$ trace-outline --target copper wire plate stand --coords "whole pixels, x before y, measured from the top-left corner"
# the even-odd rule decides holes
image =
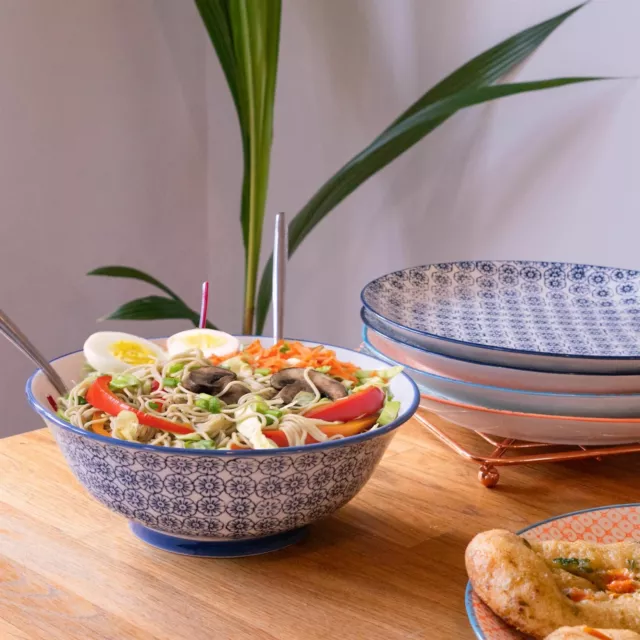
[[[640,453],[640,443],[628,445],[593,446],[559,445],[522,441],[491,436],[484,433],[469,431],[494,448],[489,455],[474,453],[446,433],[451,428],[457,428],[449,422],[424,408],[420,407],[414,418],[433,435],[464,459],[479,464],[478,479],[485,487],[492,488],[498,484],[500,477],[498,467],[553,462],[564,462],[574,460],[595,459],[600,461],[603,457],[634,453]]]

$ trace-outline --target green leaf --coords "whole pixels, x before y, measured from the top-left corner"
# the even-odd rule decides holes
[[[145,282],[154,286],[165,292],[175,300],[181,301],[181,299],[168,287],[152,276],[144,272],[134,268],[116,265],[117,266],[106,266],[97,268],[87,273],[90,276],[101,276],[125,278],[129,278],[139,280]]]
[[[216,52],[234,102],[238,118],[243,146],[244,172],[242,195],[241,218],[248,205],[251,190],[250,165],[249,113],[245,86],[242,80],[242,69],[236,57],[236,45],[234,41],[234,29],[232,21],[230,0],[194,0],[198,9]],[[247,246],[248,227],[242,218],[244,246]]]
[[[369,177],[388,164],[440,125],[443,119],[464,108],[512,95],[601,79],[602,78],[556,78],[558,79],[520,83],[496,85],[464,90],[425,107],[390,128],[361,153],[356,156],[336,174],[316,193],[312,199],[293,219],[289,228],[289,253],[293,253],[317,224],[338,204]]]
[[[190,320],[195,326],[199,326],[199,313],[193,310],[178,296],[171,289],[149,274],[134,268],[116,265],[101,267],[91,271],[86,275],[94,275],[111,277],[130,278],[142,281],[152,285],[167,293],[172,298],[166,298],[162,296],[149,296],[133,300],[123,305],[110,315],[102,320],[140,320],[173,319],[184,318]],[[207,328],[216,329],[215,325],[207,321]]]
[[[513,88],[487,94],[476,93],[499,79],[529,56],[554,30],[583,5],[579,5],[551,19],[524,30],[474,58],[429,90],[387,128],[362,152],[353,158],[322,186],[291,222],[289,226],[289,256],[291,256],[310,231],[336,206],[356,188],[460,109],[515,93],[538,90],[578,82],[584,79],[560,79],[538,83],[524,83],[504,86]],[[270,257],[263,272],[257,300],[256,331],[262,333],[271,301],[272,289],[272,257]]]
[[[102,319],[109,320],[146,320],[169,319],[186,319],[191,321],[197,328],[199,320],[198,314],[183,303],[181,301],[161,296],[149,296],[132,300],[122,305],[115,311]],[[216,329],[214,325],[207,321],[207,328]]]
[[[238,94],[236,64],[231,29],[231,21],[229,13],[229,0],[194,0],[197,6],[216,52],[227,81],[228,86],[235,104],[239,119],[242,120]]]
[[[463,89],[490,85],[497,81],[532,54],[545,39],[568,18],[581,8],[588,3],[585,2],[559,15],[524,30],[484,52],[459,68],[430,89],[418,100],[393,122],[390,127],[412,115],[425,106],[449,96]]]

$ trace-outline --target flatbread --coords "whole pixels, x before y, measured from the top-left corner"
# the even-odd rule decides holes
[[[509,531],[494,530],[478,534],[468,546],[465,557],[468,575],[475,592],[497,615],[524,633],[543,639],[559,628],[587,626],[596,629],[626,629],[640,633],[640,544],[629,542],[606,545],[584,542],[555,541],[539,543],[531,543]]]
[[[596,629],[584,627],[564,627],[555,631],[546,638],[546,640],[636,640],[640,640],[640,634],[630,631],[624,630],[602,629]]]

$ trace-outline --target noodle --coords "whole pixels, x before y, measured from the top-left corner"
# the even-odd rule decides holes
[[[300,446],[305,444],[308,435],[319,442],[323,442],[329,439],[338,439],[343,436],[335,436],[329,438],[318,428],[317,424],[331,424],[324,421],[306,418],[302,415],[292,414],[285,416],[281,424],[281,428],[286,434],[289,446]]]
[[[278,390],[270,386],[272,374],[259,369],[260,373],[244,365],[243,374],[230,381],[215,395],[193,393],[186,386],[190,373],[199,368],[212,366],[211,361],[204,357],[201,351],[196,349],[178,355],[166,361],[132,366],[111,379],[110,392],[136,411],[181,425],[190,425],[195,432],[182,435],[153,426],[144,426],[137,421],[141,415],[121,410],[118,416],[110,415],[87,403],[86,396],[89,388],[100,374],[93,372],[74,386],[66,397],[58,399],[59,415],[75,426],[90,431],[96,426],[110,433],[112,437],[147,443],[157,446],[183,448],[227,448],[250,449],[256,446],[253,434],[279,430],[285,435],[289,446],[300,446],[306,444],[307,440],[319,442],[345,437],[341,435],[327,436],[320,427],[331,423],[321,420],[305,417],[306,412],[330,402],[312,380],[312,367],[303,368],[303,378],[306,390],[299,393],[287,404],[278,395]],[[226,404],[222,399],[230,392],[236,403]],[[217,403],[213,409],[204,407],[215,398]],[[345,382],[345,388],[350,389],[354,382]],[[243,428],[250,420],[251,428]],[[116,383],[116,377],[126,381]]]

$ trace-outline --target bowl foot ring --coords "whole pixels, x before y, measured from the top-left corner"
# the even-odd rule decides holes
[[[201,540],[184,538],[160,532],[149,528],[137,522],[129,521],[129,528],[135,536],[144,542],[159,549],[174,553],[196,557],[225,558],[243,557],[264,554],[282,549],[298,542],[308,534],[308,526],[259,538],[232,540]]]

